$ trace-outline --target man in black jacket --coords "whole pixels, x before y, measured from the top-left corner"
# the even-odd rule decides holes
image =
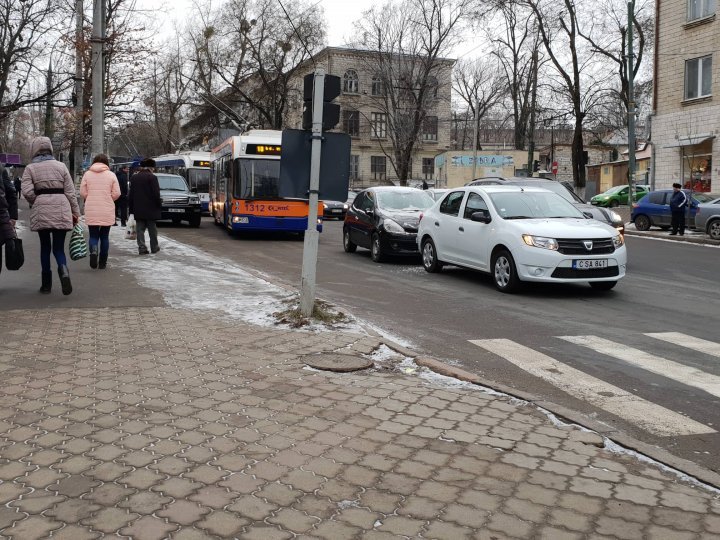
[[[2,266],[2,248],[7,240],[15,237],[15,223],[18,218],[18,207],[15,189],[5,168],[0,163],[0,270]]]
[[[671,211],[671,227],[672,229],[670,235],[677,235],[679,230],[679,235],[683,236],[685,229],[685,216],[686,210],[689,205],[689,198],[681,188],[681,184],[677,183],[673,183],[673,190],[674,190],[669,203]]]
[[[136,226],[139,254],[149,254],[145,241],[145,230],[149,232],[150,242],[151,253],[157,253],[160,249],[157,238],[157,232],[156,221],[162,218],[162,204],[158,178],[152,173],[156,162],[151,159],[146,159],[140,162],[140,170],[130,178],[129,207],[130,213],[134,215]]]
[[[120,218],[122,226],[126,226],[128,211],[128,199],[127,201],[129,187],[128,186],[128,167],[124,164],[116,175],[119,183],[121,195],[115,202],[116,218]]]

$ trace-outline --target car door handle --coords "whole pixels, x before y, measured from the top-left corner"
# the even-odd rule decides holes
[[[438,221],[435,221],[434,223],[436,227],[439,227],[440,225]]]
[[[459,231],[464,232],[464,227],[460,226],[459,229]]]

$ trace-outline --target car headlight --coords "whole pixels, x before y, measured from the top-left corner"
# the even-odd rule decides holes
[[[621,223],[623,222],[622,218],[617,212],[613,211],[609,211],[609,215],[612,223]]]
[[[623,235],[616,235],[613,239],[613,244],[615,248],[618,248],[624,245],[624,239]]]
[[[383,221],[383,225],[386,231],[392,233],[405,233],[405,229],[395,221],[391,219],[386,219]]]
[[[189,200],[189,202],[195,204],[195,203],[199,203],[200,201],[199,197],[190,197]]]
[[[343,204],[343,209],[347,211],[349,208],[348,204]]]
[[[328,208],[328,205],[325,203],[323,203],[323,208],[326,209]]]
[[[552,238],[542,237],[524,234],[522,237],[523,241],[529,246],[546,249],[553,250],[558,250],[558,241]]]

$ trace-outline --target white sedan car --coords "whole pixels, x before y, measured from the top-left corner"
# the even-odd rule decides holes
[[[503,292],[513,292],[524,281],[565,283],[588,282],[594,289],[609,290],[625,275],[627,255],[623,237],[615,228],[586,216],[560,196],[545,189],[528,187],[492,185],[452,189],[421,216],[417,238],[424,268],[429,272],[439,272],[445,263],[484,271],[492,274],[496,288]]]

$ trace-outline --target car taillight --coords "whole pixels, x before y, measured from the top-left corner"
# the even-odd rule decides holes
[[[419,216],[419,222],[421,222],[424,216],[425,215],[421,212]]]

